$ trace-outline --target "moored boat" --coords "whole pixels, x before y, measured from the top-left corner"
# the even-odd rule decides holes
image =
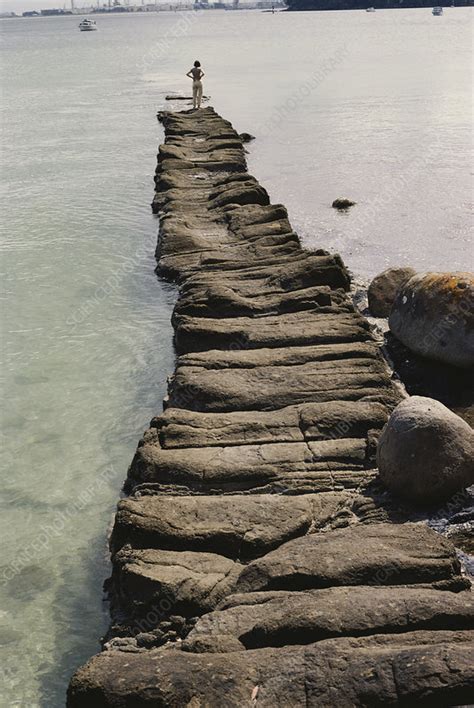
[[[80,31],[93,31],[97,30],[97,26],[95,20],[91,20],[91,19],[86,18],[80,22],[79,27]]]

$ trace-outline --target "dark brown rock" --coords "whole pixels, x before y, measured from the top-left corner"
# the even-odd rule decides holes
[[[368,303],[371,314],[376,317],[388,317],[399,290],[408,280],[416,274],[415,269],[408,267],[402,268],[391,268],[387,269],[375,277],[371,282],[368,288]]]
[[[263,708],[279,706],[317,708],[335,706],[426,706],[468,705],[471,700],[474,677],[473,667],[472,632],[420,631],[399,635],[378,635],[361,638],[330,639],[303,647],[274,648],[227,654],[199,655],[168,649],[144,650],[133,652],[110,650],[95,657],[73,676],[68,693],[67,708],[121,708],[125,705],[149,707],[176,706],[207,706],[214,708],[222,705],[223,695],[227,705],[236,708],[255,703]]]
[[[470,368],[474,367],[474,276],[469,273],[429,273],[424,275],[414,276],[400,289],[390,315],[389,326],[394,335],[412,351],[425,357],[459,367]]]
[[[203,317],[215,317],[246,316],[272,314],[276,311],[282,313],[316,308],[321,312],[331,313],[352,311],[352,307],[345,296],[341,296],[340,291],[333,291],[327,287],[319,287],[307,288],[290,292],[276,292],[249,297],[240,296],[234,289],[223,284],[212,283],[208,287],[197,284],[194,288],[188,286],[185,295],[178,302],[174,311],[173,322],[179,322],[182,316],[189,315]]]
[[[214,608],[216,604],[232,591],[242,566],[229,559],[217,554],[184,551],[180,552],[154,549],[135,549],[125,546],[114,556],[113,578],[115,602],[131,616],[144,616],[153,609],[161,610],[165,613],[192,615],[199,614]]]
[[[378,501],[366,495],[342,491],[295,496],[275,495],[175,496],[167,495],[138,496],[122,500],[119,504],[111,540],[111,547],[113,554],[127,544],[134,548],[153,548],[173,550],[186,550],[217,553],[231,558],[248,560],[265,554],[292,538],[322,529],[327,530],[360,522],[369,523],[389,519],[391,511],[382,500]]]
[[[345,210],[355,205],[357,203],[347,198],[338,198],[333,201],[332,206],[334,208],[340,210]]]
[[[431,584],[435,587],[457,590],[469,587],[469,582],[460,576],[461,567],[452,544],[424,525],[408,523],[404,524],[381,524],[359,525],[326,533],[310,535],[292,540],[263,557],[252,562],[242,571],[235,588],[235,592],[252,592],[266,590],[300,590],[344,585],[348,586],[359,585]]]
[[[197,366],[209,369],[242,368],[250,368],[273,366],[291,366],[317,362],[333,362],[344,361],[349,364],[352,359],[364,359],[371,360],[376,367],[383,360],[380,350],[373,340],[363,342],[343,343],[275,348],[246,349],[242,347],[236,347],[226,350],[211,350],[188,353],[180,356],[178,360],[179,366]]]
[[[365,439],[371,430],[380,430],[388,419],[387,409],[380,403],[357,401],[332,401],[325,403],[310,403],[299,406],[293,406],[269,412],[253,411],[222,413],[202,413],[169,407],[163,415],[153,420],[151,424],[159,430],[159,443],[164,448],[180,448],[235,445],[246,443],[260,444],[274,442],[297,442],[317,440],[361,437]]]
[[[200,351],[209,349],[234,348],[238,342],[245,342],[246,346],[240,348],[278,347],[365,341],[371,338],[369,326],[366,320],[356,313],[338,314],[323,314],[315,310],[305,310],[304,312],[288,313],[257,318],[240,317],[228,318],[193,318],[182,316],[176,326],[176,345],[179,352]]]
[[[424,506],[445,501],[455,493],[474,483],[474,432],[470,425],[438,401],[420,396],[413,396],[401,402],[393,412],[380,438],[377,450],[377,460],[381,479],[389,489],[414,504]]]
[[[221,208],[230,204],[236,204],[240,205],[253,204],[267,205],[270,203],[268,194],[264,188],[259,186],[253,186],[242,185],[224,190],[217,196],[211,194],[209,198],[212,199],[211,208]]]
[[[416,587],[360,587],[336,587],[328,589],[296,592],[264,592],[230,596],[214,611],[201,617],[183,645],[184,650],[201,652],[205,647],[207,652],[218,652],[225,641],[227,647],[233,645],[235,651],[295,644],[308,644],[332,637],[345,636],[362,636],[371,634],[412,632],[419,629],[452,630],[474,629],[474,599],[471,591],[455,593]]]
[[[305,534],[315,518],[315,508],[320,512],[320,518],[325,520],[343,504],[344,493],[340,495],[322,495],[329,497],[323,506],[310,495],[294,497],[282,497],[278,495],[249,496],[177,497],[154,496],[123,500],[119,505],[112,537],[112,547],[119,548],[127,541],[137,547],[182,550],[209,551],[231,557],[255,557],[275,548],[293,537]]]
[[[171,406],[209,412],[226,412],[240,410],[272,410],[295,404],[311,402],[329,402],[337,396],[340,401],[368,400],[389,402],[396,399],[397,394],[391,382],[387,377],[384,362],[365,359],[350,359],[331,362],[306,363],[300,366],[268,366],[245,368],[210,369],[190,366],[179,367],[169,384],[169,402]]]
[[[347,438],[303,443],[283,443],[263,445],[248,445],[183,449],[162,449],[157,441],[140,446],[129,471],[130,483],[157,482],[163,484],[180,485],[206,493],[213,493],[218,490],[228,492],[258,488],[263,492],[267,484],[275,483],[284,486],[292,482],[306,485],[312,481],[320,484],[314,491],[329,491],[347,486],[358,487],[363,479],[368,481],[373,475],[363,473],[374,464],[369,460],[369,449],[367,440]],[[338,472],[344,473],[339,480]]]
[[[271,291],[289,292],[310,287],[325,285],[335,288],[349,289],[350,283],[348,272],[338,256],[330,256],[326,254],[312,254],[300,251],[291,257],[269,259],[264,263],[230,263],[225,267],[214,268],[208,267],[205,273],[195,276],[194,282],[198,279],[206,284],[215,281],[223,283],[237,291],[240,295],[253,297],[260,295],[266,290]]]

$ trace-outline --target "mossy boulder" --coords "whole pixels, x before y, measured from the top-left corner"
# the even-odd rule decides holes
[[[406,282],[399,290],[389,317],[389,326],[392,333],[407,347],[414,353],[458,367],[474,367],[474,276],[469,273],[429,273],[424,275],[416,275]]]

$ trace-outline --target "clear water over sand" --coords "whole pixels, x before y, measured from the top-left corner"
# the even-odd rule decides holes
[[[0,664],[0,706],[63,706],[65,687],[73,669],[96,651],[107,617],[101,602],[101,584],[107,573],[106,530],[139,435],[159,408],[173,363],[170,320],[174,288],[156,281],[153,273],[157,223],[150,213],[156,150],[162,136],[154,115],[168,93],[190,90],[185,74],[194,59],[200,57],[206,72],[205,89],[218,111],[258,138],[249,148],[250,169],[271,192],[272,199],[287,204],[294,225],[308,246],[339,250],[354,273],[367,278],[389,264],[410,264],[421,270],[473,268],[469,227],[471,120],[470,49],[472,10],[447,8],[443,17],[433,18],[429,9],[375,12],[268,14],[245,11],[98,17],[99,32],[79,33],[77,18],[3,21],[1,27],[3,50],[2,162],[4,226],[1,244],[2,304],[3,473],[0,522],[4,546],[1,563]],[[339,195],[359,202],[347,215],[334,212],[329,205]]]

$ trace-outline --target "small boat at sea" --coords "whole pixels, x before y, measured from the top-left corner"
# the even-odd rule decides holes
[[[368,7],[367,9],[366,7],[366,12],[375,12],[375,8],[373,7]]]
[[[433,15],[435,16],[439,16],[443,15],[443,8],[440,6],[435,6],[437,7],[433,7],[432,12]]]
[[[93,20],[86,18],[80,22],[79,27],[80,31],[93,31],[97,30],[97,26],[95,20]]]

